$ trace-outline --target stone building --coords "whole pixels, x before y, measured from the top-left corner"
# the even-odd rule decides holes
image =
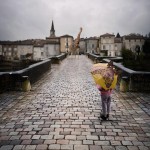
[[[74,40],[73,36],[67,34],[59,37],[58,38],[55,34],[55,30],[53,20],[52,22],[50,31],[50,35],[44,39],[31,39],[20,41],[0,41],[0,54],[1,58],[4,57],[8,60],[20,59],[18,60],[29,58],[27,59],[40,60],[54,56],[59,55],[63,53],[69,52],[69,48],[71,44],[72,44]],[[121,56],[121,52],[122,48],[125,48],[134,51],[132,52],[142,51],[143,46],[145,41],[145,39],[142,35],[138,34],[132,34],[126,35],[122,37],[118,34],[116,35],[107,33],[97,37],[81,38],[79,44],[80,48],[79,53],[82,54],[87,52],[89,53],[100,54],[101,56],[105,55],[114,57],[115,56]]]
[[[60,37],[56,37],[55,35],[55,31],[53,21],[52,22],[50,33],[50,36],[45,39],[29,39],[21,41],[0,41],[1,48],[0,51],[1,55],[3,55],[4,56],[6,60],[11,60],[18,59],[20,60],[28,58],[29,59],[37,60],[41,60],[49,57],[58,55],[61,53],[60,50]]]
[[[69,50],[70,45],[72,45],[73,41],[73,36],[69,35],[65,34],[67,35],[60,36],[60,51],[61,53],[65,53],[70,52],[70,48]]]
[[[34,45],[33,50],[33,60],[44,60],[46,58],[46,54],[44,48],[45,40],[41,39],[37,40],[36,39]]]
[[[98,37],[89,37],[91,38],[86,38],[86,52],[91,53],[97,53],[97,48],[98,44],[97,43],[99,39]]]
[[[139,34],[131,33],[131,34],[123,36],[123,47],[132,51],[132,52],[136,52],[137,47],[141,52],[142,50],[142,48],[144,44],[145,40],[143,36]]]
[[[0,56],[2,56],[2,45],[0,45]]]
[[[17,47],[17,42],[6,41],[2,41],[0,42],[1,46],[1,54],[4,58],[5,56],[5,59],[10,60],[12,60],[18,57],[18,56],[17,52],[18,54]]]
[[[26,40],[17,42],[16,44],[17,58],[22,59],[27,59],[25,58],[32,59],[33,59],[33,50],[34,42],[36,42],[32,39],[30,40]]]
[[[102,51],[106,51],[108,56],[114,56],[114,48],[115,36],[116,35],[107,33],[100,36],[100,53]]]
[[[79,44],[80,49],[79,52],[81,54],[85,54],[86,52],[87,47],[86,46],[86,39],[82,38],[81,37]]]
[[[122,44],[122,39],[119,33],[118,32],[114,40],[114,52],[112,52],[113,54],[113,56],[121,56]]]
[[[55,35],[55,31],[53,21],[52,22],[50,33],[50,36],[45,38],[47,39],[46,40],[44,46],[44,50],[46,54],[46,58],[47,57],[55,56],[60,54],[60,37],[56,37]]]

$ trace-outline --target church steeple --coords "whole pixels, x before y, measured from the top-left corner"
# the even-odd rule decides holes
[[[50,37],[55,37],[55,33],[53,19],[52,22],[50,33]]]

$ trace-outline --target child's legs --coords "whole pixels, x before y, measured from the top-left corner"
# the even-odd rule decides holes
[[[107,101],[107,114],[111,113],[110,112],[110,110],[111,106],[110,108],[111,104],[111,98],[112,97],[108,96]]]
[[[102,113],[105,117],[106,116],[107,104],[107,96],[105,95],[101,95],[102,109]]]

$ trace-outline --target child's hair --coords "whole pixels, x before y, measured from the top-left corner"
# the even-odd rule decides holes
[[[113,61],[111,59],[110,63],[109,61],[107,66],[109,67],[113,67]]]

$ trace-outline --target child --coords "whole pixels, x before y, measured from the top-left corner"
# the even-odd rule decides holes
[[[101,120],[105,120],[109,119],[110,108],[111,104],[111,97],[112,89],[106,90],[101,87],[98,85],[97,86],[98,90],[100,91],[102,104],[102,113],[100,117],[103,119]],[[110,61],[107,66],[108,68],[112,69],[114,73],[116,73],[115,69],[113,67],[113,63],[114,62]]]
[[[111,90],[106,90],[101,87],[98,85],[97,86],[97,87],[101,94],[102,108],[102,113],[100,117],[104,120],[110,119],[109,118],[110,109],[111,101],[111,94],[112,90],[110,89]]]

